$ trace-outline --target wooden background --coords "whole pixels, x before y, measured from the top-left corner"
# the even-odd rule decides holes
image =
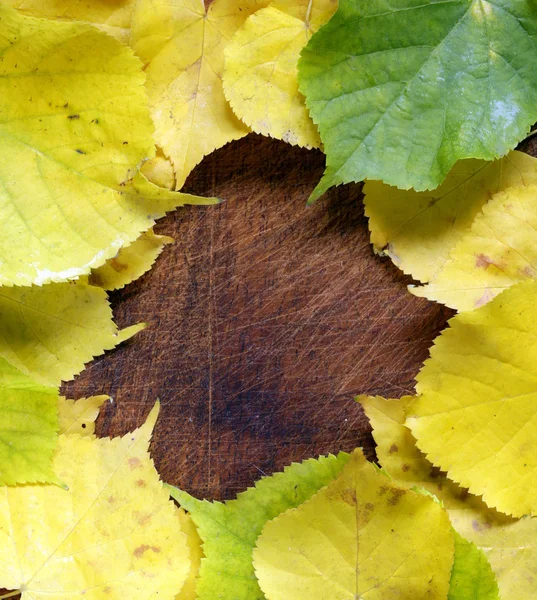
[[[158,397],[163,404],[151,451],[163,479],[203,498],[226,499],[287,464],[321,454],[363,446],[370,459],[375,457],[367,419],[352,398],[358,393],[399,396],[412,390],[414,378],[432,342],[452,312],[406,293],[408,281],[387,259],[375,257],[369,244],[360,185],[336,188],[313,207],[306,208],[307,197],[322,174],[324,161],[320,152],[307,151],[253,134],[208,156],[190,177],[185,191],[224,198],[226,202],[218,207],[181,209],[160,222],[156,231],[176,238],[176,244],[167,248],[151,272],[110,298],[120,327],[144,320],[150,327],[118,349],[98,359],[75,381],[64,386],[64,392],[72,397],[108,392],[115,400],[101,411],[97,427],[100,435],[120,435],[140,425]]]

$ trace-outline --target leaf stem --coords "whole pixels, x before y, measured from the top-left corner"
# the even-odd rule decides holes
[[[16,590],[0,596],[0,600],[4,600],[10,598],[12,598],[20,594],[21,593],[20,590]]]
[[[537,129],[536,129],[532,131],[520,142],[519,142],[520,144],[525,142],[534,137],[537,135]]]

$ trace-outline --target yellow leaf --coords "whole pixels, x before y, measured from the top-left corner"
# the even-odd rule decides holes
[[[427,286],[409,288],[414,295],[443,303],[462,312],[481,306],[505,289],[520,281],[533,278],[537,275],[537,184],[525,187],[511,187],[493,196],[476,217],[469,232],[464,235],[450,252],[449,259]]]
[[[106,264],[91,273],[89,277],[89,283],[107,290],[113,290],[120,289],[139,278],[150,269],[166,245],[174,242],[172,237],[157,235],[151,230],[142,235],[131,244],[121,249],[116,257],[108,260]]]
[[[145,425],[133,433],[113,440],[62,434],[53,465],[55,471],[68,487],[67,491],[54,486],[31,485],[0,489],[0,587],[21,591],[23,600],[68,599],[82,597],[89,600],[123,600],[133,598],[173,600],[186,580],[190,567],[186,537],[181,530],[181,524],[148,454],[149,441],[158,410],[154,410]]]
[[[222,81],[224,66],[224,49],[233,35],[251,13],[267,4],[261,0],[215,0],[206,11],[202,0],[138,0],[132,26],[131,45],[144,64],[147,77],[147,88],[151,113],[156,128],[155,141],[172,163],[175,173],[175,189],[179,189],[192,169],[209,153],[231,141],[244,136],[250,131],[233,113],[224,96]]]
[[[196,585],[203,555],[201,539],[191,517],[182,508],[177,508],[177,515],[181,524],[181,530],[186,536],[190,555],[191,566],[188,577],[176,600],[196,600]]]
[[[450,327],[437,338],[428,360],[417,377],[417,397],[408,408],[407,424],[417,440],[417,444],[431,462],[447,473],[450,478],[483,498],[488,505],[508,514],[518,516],[537,513],[537,490],[534,485],[537,469],[535,433],[537,426],[537,359],[535,307],[537,300],[537,281],[518,283],[481,308],[457,315],[450,322]]]
[[[418,193],[412,190],[406,191],[397,189],[379,182],[367,182],[364,187],[366,214],[369,218],[371,240],[377,252],[388,255],[401,270],[424,283],[434,278],[448,259],[450,251],[467,231],[483,205],[496,193],[509,187],[537,184],[537,159],[520,152],[514,151],[502,159],[492,162],[473,160],[464,160],[456,164],[443,184],[436,190]]]
[[[145,158],[154,156],[153,131],[143,84],[144,78],[140,63],[128,47],[88,25],[29,18],[0,4],[0,112],[2,116],[0,127],[0,220],[3,226],[0,241],[0,285],[27,285],[74,279],[98,267],[154,224],[154,220],[180,204],[206,202],[199,198],[163,190],[149,183],[138,171]]]
[[[0,355],[22,372],[30,374],[39,382],[52,385],[72,379],[94,357],[114,347],[141,329],[143,325],[136,325],[118,332],[106,294],[102,289],[81,283],[68,282],[43,286],[0,288]]]
[[[95,432],[95,421],[99,413],[100,408],[109,397],[105,395],[101,395],[75,400],[70,400],[60,395],[58,404],[59,428],[59,434],[78,434],[82,436],[93,436]]]
[[[46,482],[62,485],[51,465],[52,459],[58,440],[58,415],[57,411],[58,393],[57,388],[39,384],[0,358],[0,486],[25,483]]]
[[[316,31],[331,18],[337,8],[337,0],[280,0],[250,16],[235,34],[225,50],[224,92],[235,114],[255,132],[308,148],[320,147],[321,143],[317,129],[310,118],[304,98],[298,90],[297,65],[301,50]]]
[[[6,5],[16,8],[21,12],[29,16],[52,19],[72,21],[80,21],[89,23],[117,38],[123,42],[128,43],[130,32],[130,25],[133,11],[136,0],[92,0],[87,2],[68,0],[3,0]]]
[[[430,497],[394,486],[365,459],[361,451],[357,449],[338,478],[296,509],[291,509],[267,524],[258,540],[254,556],[254,564],[261,588],[269,600],[345,600],[358,597],[370,600],[397,600],[422,598],[443,599],[447,597],[454,550],[454,544],[448,517],[443,508]]]
[[[398,400],[388,400],[378,397],[359,396],[358,400],[362,405],[372,424],[374,438],[377,444],[377,456],[382,467],[393,479],[395,484],[411,488],[416,486],[423,487],[438,497],[447,509],[452,524],[459,534],[483,550],[496,575],[502,600],[519,600],[533,597],[535,590],[534,575],[537,571],[537,518],[513,519],[488,508],[480,498],[471,494],[451,481],[428,461],[415,445],[415,440],[408,428],[404,426],[406,408],[412,399],[408,396]]]

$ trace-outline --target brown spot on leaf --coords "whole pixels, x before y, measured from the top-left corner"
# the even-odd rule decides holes
[[[342,490],[341,495],[342,500],[346,503],[350,505],[356,505],[357,498],[356,497],[356,493],[355,489],[349,488]]]
[[[133,470],[140,466],[141,464],[141,462],[139,458],[135,457],[132,457],[128,459],[128,463],[131,470]]]
[[[520,274],[524,277],[533,278],[534,278],[537,272],[533,266],[528,264],[523,269],[519,269]]]
[[[366,503],[365,506],[366,510],[370,511],[374,510],[374,505],[371,503]]]
[[[392,497],[388,500],[388,504],[392,506],[394,506],[398,504],[402,496],[406,495],[406,490],[402,489],[392,489],[391,491]]]
[[[389,451],[390,454],[397,452],[398,452],[398,446],[394,443],[390,446]]]
[[[145,488],[146,486],[147,485],[145,480],[141,479],[140,479],[136,481],[136,486],[138,487]]]
[[[119,273],[128,269],[128,265],[123,263],[116,258],[113,258],[109,260],[109,264],[115,271]]]
[[[411,467],[407,464],[403,464],[401,468],[401,469],[403,472],[407,472],[409,471]]]
[[[150,546],[146,544],[142,544],[135,549],[133,553],[136,558],[141,558],[144,554],[146,551],[150,550],[155,553],[160,553],[161,549],[157,546]]]
[[[379,493],[381,496],[386,494],[388,492],[389,488],[388,486],[381,486],[379,490]]]
[[[494,264],[494,262],[491,258],[484,254],[480,253],[481,254],[476,255],[476,259],[475,264],[476,268],[481,268],[486,270],[490,265]]]

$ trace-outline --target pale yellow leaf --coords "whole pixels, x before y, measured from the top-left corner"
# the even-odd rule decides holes
[[[139,0],[136,7],[132,28],[131,45],[144,64],[147,77],[147,88],[151,113],[156,129],[155,138],[157,145],[170,160],[175,172],[175,189],[180,189],[191,170],[209,153],[231,141],[245,136],[250,130],[233,113],[225,98],[222,86],[222,76],[224,68],[224,50],[232,36],[250,14],[267,4],[262,0],[214,0],[206,11],[202,0]]]
[[[62,381],[70,380],[94,357],[113,348],[133,335],[145,325],[139,324],[119,331],[114,321],[107,295],[102,289],[79,282],[69,282],[41,286],[0,288],[0,355],[22,372],[32,375],[39,382],[50,385],[57,385]]]
[[[537,184],[524,187],[511,187],[493,196],[476,217],[469,231],[462,237],[451,251],[448,260],[437,274],[427,285],[418,287],[410,286],[410,291],[415,295],[439,302],[461,311],[473,310],[489,301],[503,290],[520,281],[534,278],[537,274]]]
[[[28,285],[75,279],[98,267],[154,224],[154,220],[180,204],[206,202],[199,198],[163,190],[149,183],[139,172],[142,162],[155,154],[152,125],[143,84],[145,79],[140,62],[124,44],[88,25],[30,18],[0,4],[0,114],[0,220],[2,224],[0,239],[0,285]]]
[[[310,118],[303,96],[298,90],[297,65],[301,50],[317,30],[331,18],[337,8],[337,0],[279,0],[250,16],[235,34],[225,50],[224,92],[235,114],[255,132],[308,148],[320,147],[321,143],[317,129]]]
[[[356,399],[361,403],[372,424],[374,438],[377,444],[377,456],[382,467],[393,479],[395,484],[410,488],[417,486],[424,488],[437,496],[444,504],[454,527],[458,533],[484,551],[496,575],[502,600],[519,600],[532,597],[535,590],[534,576],[537,571],[537,518],[513,519],[488,508],[481,499],[455,484],[429,462],[417,448],[413,437],[408,428],[404,426],[406,408],[412,399],[408,396],[398,400],[388,400],[378,397],[361,396]]]
[[[518,516],[537,513],[537,490],[534,484],[537,473],[537,357],[535,308],[537,301],[537,281],[516,284],[479,309],[460,314],[450,320],[450,327],[436,339],[430,355],[417,377],[417,396],[408,408],[407,422],[420,448],[431,462],[448,473],[449,477],[477,495],[482,495],[487,504],[507,514]]]
[[[486,202],[496,193],[512,186],[523,186],[537,184],[537,159],[517,151],[513,151],[503,158],[496,161],[464,160],[457,163],[441,186],[435,190],[418,193],[412,190],[404,191],[378,182],[368,181],[364,187],[366,214],[369,218],[372,244],[377,252],[388,255],[401,270],[424,283],[434,278],[448,259],[451,250],[470,227],[475,217]]]
[[[194,524],[191,517],[182,508],[177,508],[177,515],[181,524],[181,530],[186,536],[190,555],[191,567],[187,579],[176,600],[196,600],[196,586],[202,558],[203,558],[202,541]]]
[[[174,242],[173,238],[154,234],[153,229],[143,234],[131,244],[121,249],[116,257],[110,259],[101,267],[93,271],[89,277],[89,283],[107,290],[113,290],[120,289],[139,278],[150,269],[166,245]]]
[[[3,0],[6,5],[16,8],[21,12],[29,16],[52,19],[71,21],[80,21],[89,23],[95,26],[125,43],[128,43],[130,32],[130,25],[136,0]]]
[[[0,489],[0,586],[14,590],[21,590],[23,600],[71,600],[78,597],[87,600],[122,600],[138,598],[149,600],[173,600],[187,578],[190,565],[186,536],[181,530],[181,524],[148,454],[149,441],[158,410],[154,410],[145,425],[133,433],[117,439],[100,439],[62,434],[52,467],[68,487],[67,491],[54,486],[30,485]]]
[[[418,598],[445,599],[448,591],[454,544],[448,517],[444,509],[430,497],[395,486],[356,450],[337,479],[297,508],[288,510],[265,526],[254,551],[254,564],[260,585],[268,600],[350,600],[358,597],[373,600],[414,600]]]
[[[83,398],[76,401],[60,396],[58,404],[59,428],[59,434],[78,434],[82,436],[93,436],[95,432],[95,421],[99,413],[100,408],[106,400],[111,400],[109,396],[103,395]]]

